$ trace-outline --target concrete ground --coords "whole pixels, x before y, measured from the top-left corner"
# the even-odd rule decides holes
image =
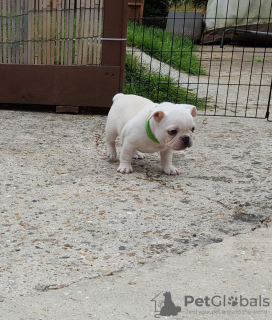
[[[157,154],[147,155],[146,159],[133,161],[134,173],[127,175],[116,173],[117,163],[109,163],[105,156],[104,129],[106,117],[98,115],[72,115],[48,113],[19,112],[0,110],[1,150],[0,177],[1,211],[0,303],[2,319],[151,319],[155,317],[175,319],[271,319],[272,288],[271,275],[271,240],[272,124],[264,120],[237,118],[198,117],[194,147],[185,152],[175,153],[174,164],[182,171],[179,176],[167,176],[162,173]],[[173,303],[181,308],[176,316],[159,315],[162,306],[166,305],[163,294],[170,291]],[[176,310],[172,303],[171,315]]]

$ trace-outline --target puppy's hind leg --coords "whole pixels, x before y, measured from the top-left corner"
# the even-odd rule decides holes
[[[117,158],[116,148],[115,145],[115,141],[118,135],[117,131],[116,130],[111,128],[107,126],[106,127],[106,131],[105,129],[106,135],[106,141],[107,151],[107,155],[111,161],[112,159],[114,162]]]
[[[146,156],[142,153],[136,150],[133,156],[134,159],[144,159],[145,157]]]

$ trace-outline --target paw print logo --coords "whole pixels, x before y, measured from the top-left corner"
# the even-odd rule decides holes
[[[228,298],[228,304],[232,306],[234,306],[238,305],[238,301],[237,297],[234,297],[232,296]]]

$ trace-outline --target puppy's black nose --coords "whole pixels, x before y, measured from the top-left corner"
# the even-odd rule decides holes
[[[189,143],[189,137],[187,136],[183,137],[182,138],[181,140],[182,140],[184,145],[187,146]]]

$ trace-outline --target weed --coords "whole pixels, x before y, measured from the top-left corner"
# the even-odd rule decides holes
[[[199,60],[194,53],[198,51],[198,49],[190,39],[181,37],[175,34],[173,34],[162,29],[158,28],[142,26],[136,24],[132,22],[128,22],[127,35],[127,45],[129,46],[136,47],[144,51],[151,56],[170,65],[175,68],[189,74],[196,75],[205,75],[205,71],[201,67]]]
[[[134,94],[142,96],[147,98],[155,102],[160,103],[164,101],[168,101],[174,103],[186,103],[194,105],[201,109],[205,105],[206,99],[202,98],[197,98],[195,94],[190,90],[185,89],[174,83],[171,77],[163,76],[156,72],[151,72],[147,66],[140,64],[139,58],[135,57],[132,58],[132,54],[127,53],[126,56],[125,79],[124,89],[124,93],[129,94]]]

